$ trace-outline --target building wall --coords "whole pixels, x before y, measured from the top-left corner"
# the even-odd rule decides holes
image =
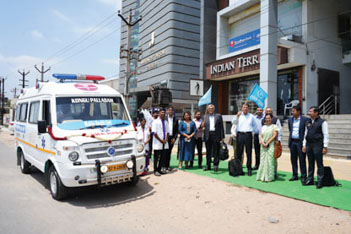
[[[200,0],[170,0],[166,1],[152,0],[140,1],[139,13],[142,15],[142,20],[139,24],[139,49],[143,49],[141,60],[138,64],[136,88],[129,89],[131,93],[136,92],[136,93],[148,91],[150,85],[158,84],[162,81],[166,81],[172,93],[174,99],[190,100],[196,98],[189,96],[189,79],[194,78],[199,79],[200,41],[200,11],[201,9]],[[121,80],[120,87],[124,87],[125,60],[121,60],[120,67],[120,76]],[[122,9],[124,15],[133,5],[134,0],[127,0],[123,2]],[[126,36],[125,24],[122,28],[121,44],[125,44]],[[152,34],[154,34],[154,44],[150,45],[152,38]]]
[[[307,108],[313,105],[318,105],[318,68],[328,69],[340,72],[340,113],[351,113],[351,67],[342,63],[342,53],[341,42],[337,35],[338,23],[338,14],[351,9],[351,1],[341,0],[337,1],[321,0],[314,0],[310,1],[303,1],[303,38],[305,43],[306,65],[304,71],[305,80],[304,101],[304,112],[307,113]],[[314,71],[310,70],[314,60],[316,68]]]

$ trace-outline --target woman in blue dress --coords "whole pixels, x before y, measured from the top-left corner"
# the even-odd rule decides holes
[[[180,143],[179,156],[179,160],[178,169],[182,169],[182,164],[184,160],[186,168],[188,168],[188,163],[193,160],[194,154],[194,136],[196,133],[196,127],[195,122],[192,121],[190,112],[184,112],[183,116],[183,120],[181,121],[179,125]]]

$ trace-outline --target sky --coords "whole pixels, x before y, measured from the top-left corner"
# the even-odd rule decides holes
[[[40,79],[40,73],[34,68],[35,64],[40,69],[43,61],[45,69],[52,67],[44,76],[45,80],[53,80],[52,73],[65,73],[101,75],[107,78],[118,76],[119,68],[120,29],[121,21],[116,12],[121,8],[121,0],[30,0],[0,0],[0,77],[5,77],[5,97],[14,97],[13,89],[16,87],[19,91],[22,87],[19,80],[23,77],[17,71],[30,71],[27,77],[29,87],[34,86],[36,79]]]

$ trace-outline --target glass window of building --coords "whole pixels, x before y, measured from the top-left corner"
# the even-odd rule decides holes
[[[292,69],[294,70],[290,70],[279,72],[278,76],[277,89],[277,115],[284,115],[284,107],[285,105],[293,100],[299,100],[298,91],[298,69]]]
[[[259,77],[257,76],[256,76],[248,78],[235,80],[230,82],[229,85],[229,113],[230,115],[235,114],[242,109],[241,108],[241,107],[243,103],[248,101],[248,97],[255,83],[259,83]],[[257,106],[254,102],[249,101],[249,112],[254,113],[255,109],[256,110]]]

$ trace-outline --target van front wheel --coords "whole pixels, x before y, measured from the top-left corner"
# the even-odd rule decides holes
[[[22,151],[20,153],[20,168],[22,173],[25,174],[29,174],[30,172],[30,163],[26,160]]]
[[[61,200],[65,198],[66,197],[66,193],[65,188],[61,181],[57,172],[54,167],[55,166],[51,166],[49,170],[49,188],[53,199],[57,200]]]
[[[128,186],[132,186],[132,187],[137,185],[139,181],[140,177],[138,176],[137,176],[136,177],[131,180],[132,181],[127,182]]]

